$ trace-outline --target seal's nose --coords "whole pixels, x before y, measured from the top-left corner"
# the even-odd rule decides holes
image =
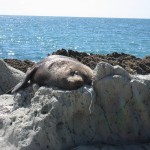
[[[92,80],[89,80],[87,83],[87,85],[92,85]]]
[[[92,84],[92,79],[87,75],[89,74],[85,74],[83,75],[83,79],[85,83],[85,84],[90,85]]]

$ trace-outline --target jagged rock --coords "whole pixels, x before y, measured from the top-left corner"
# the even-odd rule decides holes
[[[91,122],[90,117],[93,110],[91,103],[91,94],[86,89],[82,88],[78,90],[74,91],[64,91],[54,90],[50,88],[41,87],[35,94],[32,99],[26,99],[26,101],[30,101],[30,105],[23,106],[14,110],[6,117],[1,120],[6,122],[4,127],[2,124],[3,133],[5,131],[4,139],[8,142],[12,144],[14,149],[26,149],[31,150],[35,149],[37,150],[46,149],[50,149],[57,150],[66,149],[74,147],[78,143],[87,142],[91,135],[95,136],[94,135],[92,127],[90,126]],[[24,95],[25,95],[24,91],[22,94],[17,94],[14,99],[16,101],[22,100],[19,98],[25,99]],[[89,138],[84,139],[85,135]],[[89,122],[87,125],[87,119]],[[93,94],[94,97],[93,91],[91,91]],[[88,132],[86,131],[88,128]],[[5,143],[5,141],[2,142]]]
[[[90,145],[85,145],[87,146],[81,146],[71,149],[74,150],[100,150],[100,148],[93,145],[94,146]]]
[[[4,59],[5,62],[14,68],[15,68],[25,73],[27,72],[28,68],[32,67],[35,63],[29,60],[25,60],[11,59]]]
[[[94,87],[96,94],[96,101],[98,106],[102,109],[105,116],[106,121],[109,128],[109,133],[105,132],[105,136],[108,138],[107,143],[112,144],[117,144],[124,143],[122,144],[142,143],[146,143],[150,141],[150,133],[149,129],[150,125],[150,103],[149,99],[150,95],[150,75],[145,76],[141,75],[132,76],[127,73],[124,69],[120,67],[117,69],[113,66],[114,70],[109,73],[108,74],[108,70],[112,70],[112,66],[111,66],[106,63],[100,63],[95,70],[103,71],[101,72],[106,72],[106,76],[102,75],[103,78],[96,73],[96,80],[94,83]],[[102,131],[97,131],[100,137]]]
[[[98,82],[96,81],[104,78],[104,77],[109,76],[114,74],[114,70],[113,66],[109,64],[104,62],[99,62],[101,63],[98,63],[96,68],[95,68],[94,72],[95,76],[94,74],[95,82]]]
[[[0,60],[0,94],[4,94],[5,93],[13,87],[22,79],[23,79],[24,75],[24,73],[12,67],[7,64],[1,59]]]
[[[94,54],[90,53],[90,54],[83,52],[76,51],[72,50],[61,49],[51,53],[53,54],[62,55],[75,58],[76,59],[93,69],[96,67],[97,63],[101,62],[101,61],[109,63],[114,66],[118,65],[121,66],[130,73],[133,74],[141,74],[145,75],[149,73],[150,73],[150,56],[146,56],[145,58],[138,58],[132,55],[128,54],[113,52],[115,53],[105,55],[99,54]],[[23,60],[23,61],[15,59],[4,59],[5,63],[6,62],[13,67],[20,70],[24,72],[26,72],[29,67],[30,67],[35,63],[29,60]],[[49,53],[48,55],[50,55]]]
[[[103,144],[99,147],[92,145],[80,146],[76,148],[72,149],[73,150],[149,150],[150,144],[144,144],[134,145],[130,145],[116,146],[112,145],[114,146],[110,145]]]
[[[1,95],[0,98],[1,103],[0,112],[4,112],[0,117],[0,149],[13,150],[47,150],[94,150],[104,150],[108,149],[112,150],[116,149],[119,150],[140,149],[138,150],[146,149],[146,150],[150,149],[150,103],[149,99],[150,95],[150,75],[142,76],[144,75],[129,75],[124,69],[119,66],[114,67],[109,64],[103,62],[98,64],[94,71],[94,78],[93,87],[83,87],[77,90],[71,91],[64,91],[52,88],[34,86],[34,88],[30,87],[23,91],[21,91],[15,95]],[[3,103],[8,100],[8,103]],[[12,102],[14,99],[13,105],[12,107]]]

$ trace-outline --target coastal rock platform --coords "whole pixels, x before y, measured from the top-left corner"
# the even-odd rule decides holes
[[[103,61],[109,63],[114,66],[117,65],[119,65],[129,72],[131,74],[146,74],[150,73],[150,56],[146,56],[145,58],[138,58],[132,55],[121,53],[113,52],[115,53],[105,55],[95,54],[91,54],[93,53],[88,54],[84,52],[80,52],[71,50],[62,49],[60,50],[55,51],[57,52],[53,52],[53,54],[62,55],[75,58],[76,59],[87,65],[93,69],[95,68],[98,62]],[[15,59],[4,59],[5,63],[6,62],[13,67],[20,70],[24,72],[26,72],[28,67],[30,67],[35,63],[29,60],[23,60],[23,61]]]
[[[93,86],[86,86],[77,90],[69,91],[63,91],[55,88],[45,87],[40,87],[34,85],[14,95],[4,94],[0,96],[0,149],[11,150],[87,150],[128,150],[132,149],[139,150],[150,150],[150,103],[149,99],[150,97],[150,75],[130,75],[125,69],[120,66],[112,66],[111,64],[104,62],[99,62],[94,70],[94,77]]]

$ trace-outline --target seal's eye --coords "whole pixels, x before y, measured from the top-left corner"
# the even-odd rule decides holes
[[[79,72],[77,71],[74,72],[75,75],[79,75]]]
[[[71,71],[70,74],[71,76],[78,75],[79,75],[79,72],[77,71]]]
[[[74,71],[71,71],[70,74],[72,76],[74,76]]]

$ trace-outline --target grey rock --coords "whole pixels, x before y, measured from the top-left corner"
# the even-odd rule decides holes
[[[30,87],[23,91],[21,91],[15,95],[1,95],[0,98],[1,103],[0,112],[0,149],[13,150],[70,150],[127,150],[134,149],[138,150],[146,149],[146,150],[150,149],[150,105],[149,96],[150,98],[150,76],[134,75],[134,76],[127,73],[124,69],[119,66],[114,67],[106,63],[99,63],[94,71],[95,76],[94,78],[93,87],[83,87],[77,90],[71,91],[64,91],[52,88],[44,87],[39,87],[33,84],[33,89]]]
[[[81,146],[71,149],[74,150],[99,150],[101,149],[97,147],[93,145],[94,146],[90,145],[84,145],[86,146]]]
[[[1,59],[0,60],[0,95],[5,93],[15,86],[22,78],[23,80],[23,78],[25,74],[22,72],[10,66]]]
[[[100,64],[99,62],[94,70],[94,77],[96,81],[101,79],[107,76],[115,74],[114,73],[114,69],[112,65],[108,63],[102,62],[100,62]]]
[[[128,74],[122,68],[121,74],[114,71],[114,74],[110,76],[111,75],[106,74],[105,78],[101,79],[101,78],[96,80],[93,85],[96,93],[96,101],[98,106],[102,109],[105,116],[106,121],[109,128],[109,133],[105,132],[105,136],[111,140],[107,140],[107,143],[112,144],[124,144],[141,143],[145,143],[149,142],[150,138],[150,133],[149,129],[150,125],[150,108],[149,110],[150,104],[149,98],[150,96],[150,90],[149,86],[150,80],[149,76],[144,76],[140,75],[132,76]],[[101,131],[97,131],[99,132],[99,136],[101,135]],[[102,67],[106,68],[107,71],[107,67]]]

